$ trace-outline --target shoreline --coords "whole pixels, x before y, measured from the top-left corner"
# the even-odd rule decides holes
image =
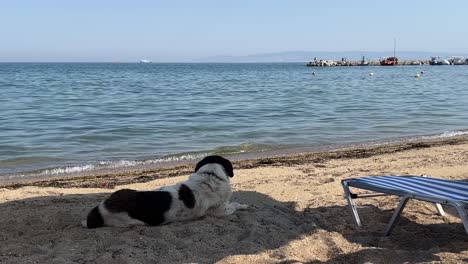
[[[425,137],[403,141],[391,141],[388,143],[378,143],[356,144],[346,147],[327,150],[311,151],[274,154],[275,150],[268,153],[250,153],[254,158],[244,158],[250,155],[235,154],[233,155],[222,155],[232,160],[235,170],[258,168],[269,166],[282,166],[303,165],[309,163],[322,163],[331,160],[357,158],[365,158],[378,155],[395,153],[408,150],[434,147],[448,145],[458,145],[468,143],[468,135],[460,135],[446,138],[430,137]],[[158,179],[188,175],[192,172],[192,166],[198,161],[194,160],[184,161],[170,165],[147,168],[119,169],[117,171],[88,175],[76,176],[48,177],[44,179],[32,179],[22,180],[18,177],[17,181],[0,182],[0,188],[15,189],[28,186],[45,187],[74,188],[113,188],[120,185],[124,185],[134,183],[143,183]]]

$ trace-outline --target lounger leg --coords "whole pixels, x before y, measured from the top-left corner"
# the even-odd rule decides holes
[[[456,203],[454,206],[458,212],[459,216],[461,219],[465,229],[465,230],[468,235],[468,216],[466,210],[463,205]]]
[[[437,212],[438,212],[440,216],[445,216],[445,213],[441,205],[442,204],[437,203],[435,204],[436,206]],[[424,174],[422,175],[420,176],[422,177],[427,177],[429,176]]]
[[[348,184],[346,183],[348,182],[344,181],[342,183],[344,191],[345,197],[347,199],[349,206],[350,209],[356,224],[360,227],[362,226],[360,218],[358,213],[354,202],[352,199]]]
[[[439,215],[444,216],[445,216],[445,213],[441,205],[442,204],[436,203],[435,205],[437,210],[439,214]]]
[[[401,198],[400,202],[391,219],[387,226],[384,236],[389,236],[393,229],[395,224],[399,218],[402,212],[408,201],[411,197],[407,196],[405,196]]]

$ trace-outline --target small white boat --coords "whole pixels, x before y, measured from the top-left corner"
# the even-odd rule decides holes
[[[152,63],[152,61],[150,60],[140,60],[140,63]]]
[[[440,58],[441,57],[431,57],[431,60],[429,62],[430,65],[450,65],[450,62],[448,60]]]
[[[449,60],[450,64],[455,65],[465,65],[466,63],[466,59],[464,57],[460,56],[451,56]]]

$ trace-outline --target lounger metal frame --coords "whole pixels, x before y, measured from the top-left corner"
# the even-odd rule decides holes
[[[358,178],[342,179],[342,184],[344,191],[345,197],[348,202],[350,210],[356,223],[359,227],[363,227],[355,204],[353,199],[380,196],[395,195],[400,197],[400,201],[391,219],[386,228],[384,235],[389,236],[407,203],[411,199],[434,203],[438,212],[442,216],[446,215],[441,205],[446,205],[454,207],[457,211],[463,223],[466,232],[468,235],[468,216],[466,210],[468,207],[468,202],[448,199],[442,199],[437,197],[412,193],[400,190],[381,187],[357,181]],[[355,194],[350,191],[349,187],[353,187],[368,190],[376,193],[360,194]]]

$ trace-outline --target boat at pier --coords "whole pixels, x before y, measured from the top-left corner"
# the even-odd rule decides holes
[[[449,60],[447,61],[449,61],[451,65],[466,65],[466,61],[467,61],[464,57],[460,56],[451,56]]]
[[[438,57],[431,57],[430,61],[429,62],[430,65],[450,65],[450,62],[448,60]]]
[[[380,65],[383,66],[393,66],[398,65],[398,58],[396,56],[396,38],[394,38],[394,48],[393,57],[388,57],[380,61]]]
[[[389,58],[385,58],[385,59],[380,61],[380,65],[383,66],[391,66],[398,65],[398,58],[396,57],[387,57]]]

